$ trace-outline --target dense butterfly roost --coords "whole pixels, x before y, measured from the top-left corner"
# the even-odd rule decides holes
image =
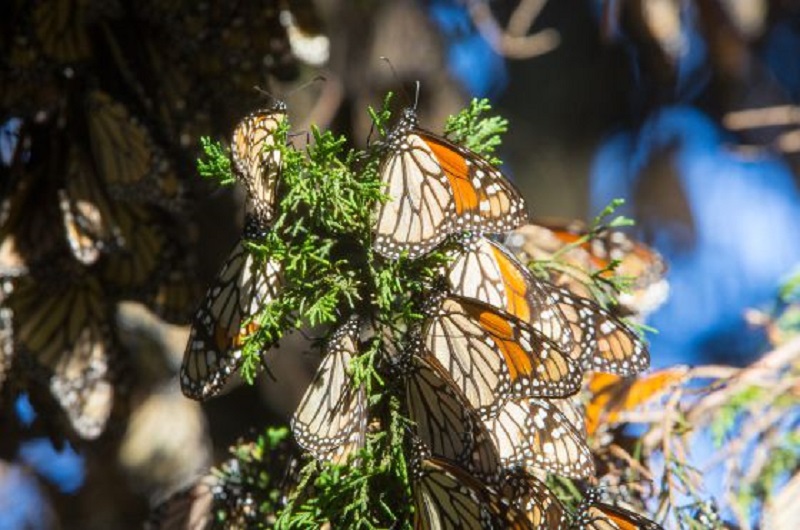
[[[195,284],[186,245],[185,220],[181,212],[184,186],[148,130],[122,103],[100,89],[74,95],[78,107],[51,113],[34,120],[20,120],[9,164],[0,165],[3,192],[0,213],[0,306],[5,318],[0,339],[0,373],[1,406],[10,419],[15,415],[9,411],[20,395],[26,394],[52,434],[72,439],[94,439],[103,434],[118,398],[131,383],[120,368],[131,360],[120,345],[114,314],[120,300],[140,301],[168,322],[186,322],[195,303]],[[86,130],[86,142],[77,142],[68,131]]]
[[[659,528],[639,514],[599,501],[593,493],[575,510],[568,509],[545,483],[555,476],[588,481],[596,475],[578,395],[585,370],[627,376],[644,371],[650,363],[645,343],[612,311],[562,285],[537,275],[493,237],[528,225],[528,209],[521,194],[492,161],[481,158],[475,142],[494,147],[505,122],[481,120],[487,102],[475,102],[448,126],[459,144],[419,127],[415,110],[405,109],[393,127],[389,127],[388,97],[384,108],[371,114],[383,138],[365,152],[344,150],[345,139],[312,128],[313,145],[301,154],[287,140],[287,109],[282,103],[248,116],[235,128],[231,145],[233,164],[218,160],[221,148],[214,147],[204,168],[229,182],[231,169],[247,191],[249,224],[267,232],[244,232],[196,315],[181,372],[181,388],[192,398],[205,399],[217,393],[237,370],[251,378],[264,350],[290,329],[308,325],[331,324],[319,369],[290,423],[306,463],[295,477],[282,486],[286,503],[273,522],[278,528],[315,527],[328,523],[335,528]],[[274,505],[255,508],[265,526]]]
[[[297,70],[281,15],[290,8],[277,0],[258,2],[141,2],[44,0],[40,2],[10,1],[2,4],[3,52],[0,56],[0,121],[2,125],[2,156],[0,160],[0,414],[4,422],[5,455],[15,455],[14,445],[43,434],[82,446],[106,432],[116,433],[128,417],[129,396],[145,387],[133,373],[147,362],[127,351],[115,320],[122,302],[137,301],[170,323],[187,324],[197,302],[197,288],[190,251],[190,222],[184,211],[188,201],[187,180],[194,178],[192,167],[198,136],[225,130],[261,97],[251,88],[268,77],[291,78]],[[16,424],[15,403],[26,395],[38,416],[33,426]]]

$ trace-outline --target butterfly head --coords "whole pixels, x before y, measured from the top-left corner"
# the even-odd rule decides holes
[[[389,134],[389,144],[391,145],[403,141],[408,132],[417,127],[419,122],[416,110],[412,107],[406,107],[401,111],[400,118]]]
[[[269,230],[269,219],[262,215],[252,213],[247,215],[244,223],[243,234],[244,238],[250,240],[261,240],[266,236]]]
[[[285,114],[289,111],[287,105],[284,100],[276,99],[269,108],[269,111],[273,113],[278,113]]]
[[[431,288],[426,294],[422,306],[423,314],[428,315],[435,314],[443,302],[450,294],[446,280],[446,278],[438,278],[431,287]]]
[[[397,126],[402,126],[404,125],[408,127],[417,126],[419,121],[417,112],[415,107],[405,107],[401,112],[400,119]]]

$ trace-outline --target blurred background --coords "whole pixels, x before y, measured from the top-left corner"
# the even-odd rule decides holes
[[[627,199],[621,212],[638,221],[631,233],[659,250],[668,262],[669,300],[649,318],[653,365],[716,363],[743,365],[767,349],[764,330],[746,319],[748,307],[769,310],[782,283],[800,263],[800,2],[785,0],[651,0],[391,1],[129,2],[122,0],[11,0],[2,7],[0,47],[0,194],[0,528],[140,528],[150,505],[224,457],[229,444],[270,424],[286,424],[319,358],[303,334],[289,337],[267,354],[274,376],[199,405],[182,397],[175,376],[188,335],[187,322],[242,229],[242,190],[208,186],[195,173],[201,135],[226,142],[237,119],[272,102],[264,91],[287,100],[294,129],[329,128],[364,146],[371,130],[366,105],[378,106],[388,90],[396,91],[398,104],[413,100],[416,80],[422,126],[440,133],[446,117],[464,107],[472,97],[487,97],[511,125],[500,153],[505,170],[527,197],[533,216],[590,219],[615,197]],[[294,91],[320,74],[326,79]]]

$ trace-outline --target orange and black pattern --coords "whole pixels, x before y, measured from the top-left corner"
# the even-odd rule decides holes
[[[341,317],[322,347],[322,360],[290,423],[296,441],[307,457],[323,465],[356,466],[369,459],[369,451],[385,433],[385,417],[375,410],[386,405],[385,395],[374,394],[363,371],[368,364],[387,393],[395,392],[404,431],[400,439],[407,450],[414,529],[624,530],[661,528],[641,515],[599,501],[596,492],[590,492],[575,514],[566,509],[542,480],[549,474],[582,481],[595,477],[595,461],[587,442],[587,424],[592,425],[575,400],[583,385],[585,372],[606,372],[612,377],[629,377],[646,369],[650,363],[646,344],[618,316],[595,301],[532,273],[513,253],[486,234],[511,230],[527,221],[526,203],[501,173],[471,151],[418,128],[413,111],[406,111],[380,151],[379,177],[389,198],[374,205],[373,246],[383,261],[407,257],[409,263],[424,263],[429,252],[440,248],[448,258],[432,267],[435,278],[424,284],[422,295],[410,301],[420,319],[412,322],[387,322],[367,303]],[[260,329],[262,312],[292,287],[280,260],[251,251],[249,242],[271,231],[278,204],[285,138],[278,136],[286,118],[286,108],[281,104],[248,116],[235,127],[231,144],[234,172],[247,191],[247,226],[195,315],[181,371],[181,387],[187,396],[201,400],[217,395],[241,365],[249,337]],[[116,244],[109,238],[97,251]]]
[[[569,530],[664,530],[660,525],[631,510],[605,503],[600,500],[600,490],[590,490],[579,507]]]
[[[668,294],[669,286],[665,277],[667,270],[665,262],[655,250],[629,236],[625,232],[602,226],[591,230],[581,221],[557,219],[539,219],[518,229],[508,235],[507,242],[515,253],[524,254],[530,259],[542,262],[549,274],[550,280],[580,296],[592,298],[596,293],[591,275],[598,275],[604,279],[621,281],[626,287],[622,293],[611,293],[616,301],[614,311],[624,316],[643,316],[652,312],[664,302]]]
[[[641,516],[587,499],[576,516],[569,513],[539,477],[550,474],[580,480],[594,477],[595,461],[588,445],[584,413],[573,400],[583,385],[584,371],[607,372],[616,376],[634,376],[650,366],[646,343],[612,312],[588,297],[582,296],[549,279],[539,277],[489,234],[512,230],[527,222],[527,208],[519,192],[499,171],[475,153],[419,128],[414,110],[406,109],[380,150],[379,177],[389,198],[374,205],[373,248],[384,258],[424,262],[431,250],[442,250],[447,259],[434,268],[441,273],[415,302],[422,321],[374,327],[367,340],[381,341],[388,380],[404,395],[401,406],[410,424],[411,474],[415,529],[473,528],[570,529],[658,528]],[[366,425],[380,425],[348,371],[360,354],[354,338],[344,340],[355,316],[332,336],[324,359],[293,421],[297,440],[315,459],[337,463],[363,443]]]
[[[474,152],[450,142],[444,138],[418,128],[415,110],[406,109],[398,123],[388,136],[380,171],[382,183],[391,199],[376,206],[375,250],[390,259],[395,259],[405,252],[412,259],[422,256],[443,242],[448,235],[464,231],[497,233],[509,231],[527,222],[528,214],[524,199],[514,185],[504,177],[500,171]]]

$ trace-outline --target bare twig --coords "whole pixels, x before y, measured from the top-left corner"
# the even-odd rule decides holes
[[[743,369],[725,381],[724,386],[718,390],[710,393],[690,408],[687,413],[687,419],[692,424],[702,424],[705,417],[710,414],[729,401],[731,397],[754,385],[771,385],[784,369],[800,357],[800,337],[797,337],[769,353],[758,361]]]
[[[550,28],[531,34],[527,33],[544,5],[545,0],[523,0],[509,19],[508,27],[504,30],[497,20],[485,0],[474,0],[469,2],[468,7],[473,23],[479,32],[496,53],[514,59],[527,59],[542,55],[556,48],[560,42],[560,34],[555,30]]]
[[[526,35],[541,12],[545,5],[547,0],[521,0],[519,4],[509,18],[507,26],[507,34],[516,37],[522,37]]]
[[[723,123],[725,127],[734,131],[765,127],[792,125],[800,124],[800,108],[793,105],[778,105],[769,107],[755,108],[734,111],[730,112],[723,117]]]

